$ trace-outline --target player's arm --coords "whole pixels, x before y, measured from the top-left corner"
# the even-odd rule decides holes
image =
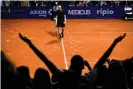
[[[99,66],[102,66],[106,61],[111,54],[116,45],[126,36],[126,32],[125,34],[122,35],[124,36],[119,36],[119,37],[115,39],[111,45],[103,55],[95,65],[94,68],[99,68]]]
[[[64,15],[64,22],[66,25],[66,15]]]
[[[52,74],[55,74],[56,73],[58,69],[57,68],[54,64],[55,63],[53,63],[49,60],[48,59],[40,50],[36,47],[35,46],[31,41],[32,40],[30,40],[26,37],[22,36],[21,32],[20,34],[19,32],[19,36],[21,39],[22,40],[29,45],[29,46],[34,52],[41,60],[41,62],[42,60],[45,65],[46,63],[46,65],[49,69]]]
[[[58,19],[56,14],[56,20],[55,18],[56,24],[57,26],[57,19]]]

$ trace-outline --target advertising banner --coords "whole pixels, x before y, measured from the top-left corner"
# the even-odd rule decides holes
[[[114,7],[107,6],[94,6],[82,7],[76,6],[68,7],[70,6],[67,6],[63,7],[63,8],[66,14],[67,18],[75,19],[73,18],[80,19],[87,19],[87,18],[89,19],[94,18],[98,19],[113,18],[121,18],[125,13],[124,6],[112,6]],[[1,17],[4,18],[45,18],[43,19],[47,18],[50,18],[52,14],[52,7],[2,7],[1,10]]]

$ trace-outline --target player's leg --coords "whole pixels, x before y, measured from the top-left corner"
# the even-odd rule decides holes
[[[65,24],[63,22],[61,25],[61,34],[63,38],[64,36],[64,30]]]
[[[56,31],[59,36],[60,32],[58,31],[60,31],[60,27],[56,27]]]
[[[60,23],[56,24],[59,26],[57,26],[58,28],[59,40],[61,37],[61,32],[60,27],[61,27]]]
[[[61,34],[59,24],[57,27],[57,33],[59,36],[59,38],[61,38]]]
[[[57,22],[56,25],[57,34],[59,35],[60,38],[60,24],[61,23]]]
[[[64,37],[64,27],[60,28],[62,29],[61,32],[61,36]]]
[[[59,38],[62,38],[62,30],[60,26],[59,33]]]

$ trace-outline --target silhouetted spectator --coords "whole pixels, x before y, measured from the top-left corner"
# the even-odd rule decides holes
[[[33,89],[51,89],[51,85],[50,76],[47,70],[46,70],[42,68],[38,68],[35,73],[33,81]]]
[[[20,85],[19,79],[16,71],[15,70],[14,66],[8,59],[2,51],[1,53],[1,89],[22,89]]]
[[[104,88],[102,89],[129,89],[127,87],[127,83],[125,74],[124,69],[121,62],[116,60],[112,60],[110,63],[110,64],[107,71],[104,84]]]
[[[46,65],[49,69],[52,74],[56,76],[60,87],[60,89],[78,89],[80,87],[85,87],[89,89],[93,89],[94,87],[95,82],[98,74],[97,72],[98,68],[100,68],[106,61],[112,52],[117,43],[118,43],[127,35],[125,34],[122,36],[120,36],[114,40],[114,41],[111,45],[99,60],[94,67],[94,69],[87,73],[85,73],[87,74],[83,76],[81,75],[83,68],[84,70],[84,60],[80,55],[76,55],[72,57],[71,62],[71,64],[68,70],[62,71],[55,66],[54,63],[53,63],[49,60],[48,59],[42,52],[35,47],[29,39],[21,35],[21,34],[20,32],[19,36],[22,40],[28,44],[29,46],[35,53]]]
[[[124,60],[122,63],[123,63],[124,70],[126,75],[128,88],[131,89],[133,88],[133,81],[132,83],[133,79],[132,81],[133,71],[133,56],[132,58]]]
[[[25,66],[21,66],[16,69],[19,74],[21,83],[24,89],[25,88],[32,88],[32,83],[29,73],[29,68]]]
[[[101,67],[97,68],[97,78],[95,84],[95,88],[93,89],[102,88],[103,87],[105,76],[107,69],[106,65],[102,65],[104,66],[99,66]]]

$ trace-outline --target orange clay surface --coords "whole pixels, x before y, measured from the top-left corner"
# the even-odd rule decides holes
[[[18,37],[18,33],[20,32],[24,35],[31,39],[35,46],[41,50],[48,58],[50,60],[59,68],[64,69],[66,68],[65,59],[65,55],[66,57],[67,64],[69,67],[71,57],[76,54],[80,54],[82,57],[90,62],[92,68],[97,61],[111,44],[115,38],[123,34],[123,33],[127,33],[127,36],[116,46],[111,55],[109,58],[112,59],[117,59],[122,60],[126,58],[129,58],[133,56],[133,21],[127,21],[111,19],[107,20],[101,19],[86,19],[82,20],[78,19],[68,19],[67,22],[65,29],[65,36],[62,41],[58,39],[58,36],[55,29],[55,22],[51,21],[52,20],[40,19],[2,19],[1,21],[2,27],[1,25],[2,44],[1,42],[2,47],[1,49],[5,52],[6,56],[14,63],[16,67],[23,65],[28,66],[30,69],[30,73],[31,77],[33,77],[36,69],[40,67],[47,68],[43,62],[39,60],[39,59],[29,47],[26,43],[25,43]],[[89,71],[85,68],[82,73]],[[64,47],[64,52],[63,49],[63,45]]]

